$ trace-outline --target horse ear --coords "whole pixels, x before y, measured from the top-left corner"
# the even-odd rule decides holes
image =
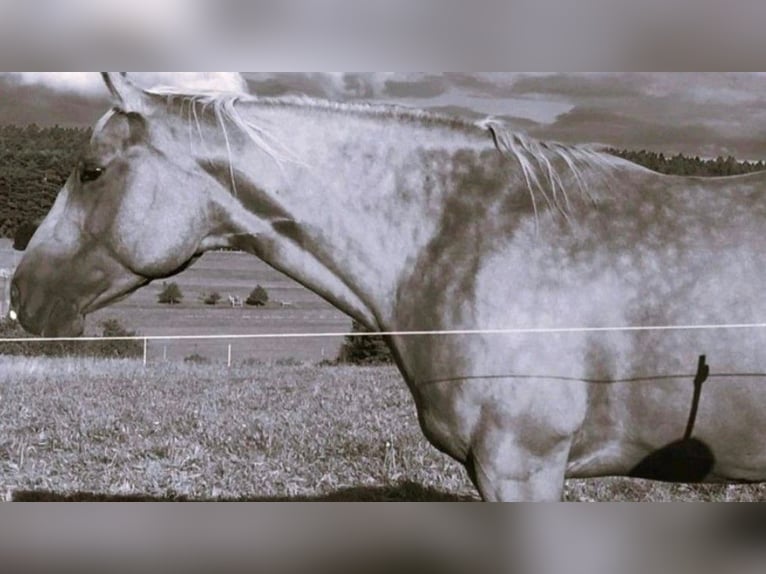
[[[122,109],[127,112],[140,112],[143,108],[146,97],[146,93],[129,79],[126,72],[102,72],[102,76],[107,87],[112,95],[115,103]]]
[[[239,84],[235,91],[243,93],[249,93],[249,85],[246,79],[241,72],[237,72],[235,76],[235,81]]]

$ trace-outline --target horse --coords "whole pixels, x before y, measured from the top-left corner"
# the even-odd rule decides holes
[[[248,252],[312,290],[371,331],[382,333],[414,400],[422,430],[434,446],[463,464],[484,501],[560,501],[567,478],[618,476],[705,482],[757,482],[766,480],[766,337],[757,323],[766,321],[766,173],[720,179],[664,176],[589,146],[538,141],[491,119],[478,122],[392,106],[139,87],[124,73],[103,73],[114,106],[99,120],[81,159],[28,246],[13,279],[12,303],[25,330],[50,337],[80,336],[86,316],[155,280],[179,274],[206,251],[225,248]]]
[[[243,308],[244,304],[242,298],[240,297],[229,295],[228,300],[231,307],[232,308]]]

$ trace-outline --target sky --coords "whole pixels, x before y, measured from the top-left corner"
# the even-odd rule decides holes
[[[595,143],[619,147],[714,157],[730,154],[742,159],[766,159],[766,74],[757,72],[727,73],[716,72],[694,73],[528,73],[505,72],[244,72],[135,73],[135,80],[145,86],[170,85],[199,89],[247,90],[256,95],[269,96],[300,94],[337,100],[367,100],[411,106],[478,119],[493,116],[534,137],[571,143]],[[0,123],[83,125],[93,124],[110,104],[98,72],[1,72],[0,77]]]

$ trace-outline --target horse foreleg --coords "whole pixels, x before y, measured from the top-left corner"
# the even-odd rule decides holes
[[[585,389],[578,386],[564,386],[560,383],[547,383],[537,380],[534,386],[521,386],[509,381],[503,386],[496,386],[490,394],[492,401],[483,401],[482,415],[472,433],[471,448],[467,463],[468,470],[483,498],[488,501],[561,501],[570,455],[576,434],[582,426],[586,412]]]

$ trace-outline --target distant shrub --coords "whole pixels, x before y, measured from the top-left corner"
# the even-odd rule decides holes
[[[0,344],[0,355],[57,357],[124,358],[140,358],[143,354],[143,344],[139,341],[95,341],[37,342],[29,341],[22,341]],[[110,319],[101,323],[102,332],[101,336],[107,338],[136,337],[137,333],[127,330],[117,319]],[[16,322],[8,321],[0,321],[0,338],[25,339],[33,339]]]
[[[202,298],[203,304],[211,306],[216,306],[222,299],[222,295],[217,292],[213,292],[208,294],[203,294]]]
[[[210,359],[201,355],[197,353],[192,354],[192,355],[185,357],[184,362],[191,364],[210,364]]]
[[[296,358],[292,357],[285,358],[280,358],[275,361],[276,366],[283,367],[295,367],[302,366],[306,363]]]
[[[89,343],[93,346],[92,353],[88,356],[95,356],[105,358],[137,358],[143,356],[143,345],[141,341],[135,340],[127,340],[125,341],[99,341]],[[111,318],[101,322],[102,333],[102,337],[107,338],[132,338],[138,336],[137,332],[125,328],[118,319]]]
[[[137,336],[134,331],[130,331],[124,327],[118,319],[114,318],[104,320],[100,324],[102,331],[102,336],[105,337],[117,338],[124,337],[133,337]]]
[[[177,283],[173,282],[174,283],[163,283],[163,289],[158,296],[158,302],[161,304],[166,304],[173,305],[180,304],[184,297],[182,292]]]
[[[337,362],[342,364],[365,365],[371,365],[388,364],[393,362],[393,358],[387,345],[383,337],[375,336],[367,337],[346,337],[345,341],[340,351]],[[352,331],[355,333],[363,333],[367,331],[358,323],[354,321]]]
[[[269,301],[269,295],[265,288],[259,285],[251,292],[245,303],[250,306],[265,306]]]

